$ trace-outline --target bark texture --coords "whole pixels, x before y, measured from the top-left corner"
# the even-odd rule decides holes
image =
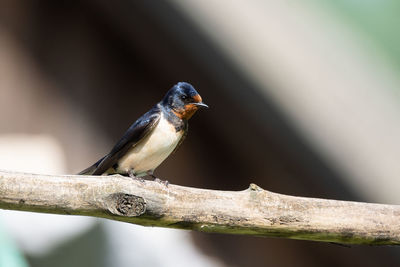
[[[0,208],[5,209],[63,214],[69,214],[99,217],[147,226],[155,226],[194,230],[208,232],[252,235],[268,237],[276,237],[341,243],[345,244],[400,245],[400,206],[320,199],[290,196],[269,192],[252,183],[248,189],[239,192],[210,190],[178,186],[170,184],[167,188],[164,184],[151,181],[143,182],[120,176],[110,176],[42,175],[0,171]]]

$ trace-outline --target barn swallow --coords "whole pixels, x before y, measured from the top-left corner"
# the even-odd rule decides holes
[[[203,107],[208,108],[202,101],[201,97],[191,84],[184,82],[179,82],[169,90],[162,100],[132,124],[123,136],[110,152],[91,166],[79,173],[82,175],[107,175],[116,174],[127,175],[133,178],[137,178],[149,175],[156,178],[153,174],[154,170],[173,152],[176,151],[186,137],[188,130],[188,121],[198,109]]]

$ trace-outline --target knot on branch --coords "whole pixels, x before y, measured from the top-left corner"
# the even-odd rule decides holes
[[[263,191],[263,189],[257,185],[253,183],[251,183],[248,189],[248,190],[253,191]]]
[[[141,197],[133,195],[121,193],[117,193],[110,195],[107,201],[107,208],[112,214],[130,217],[134,217],[142,215],[146,210],[146,204],[145,200]]]

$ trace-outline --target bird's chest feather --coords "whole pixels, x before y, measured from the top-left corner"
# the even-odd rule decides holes
[[[135,173],[139,174],[151,170],[153,170],[164,161],[175,148],[183,135],[183,130],[177,132],[174,126],[165,119],[164,115],[162,115],[158,124],[149,134],[138,143],[130,149],[126,155],[122,157],[118,164],[118,169],[123,172],[127,172],[128,170],[133,168]]]

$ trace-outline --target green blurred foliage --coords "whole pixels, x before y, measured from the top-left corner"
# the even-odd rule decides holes
[[[4,229],[2,225],[0,223],[0,266],[3,267],[28,267],[28,265],[25,259],[13,241],[7,234]]]
[[[400,71],[400,14],[400,1],[396,0],[327,0],[319,1],[314,1],[315,5],[320,5],[332,11],[340,19],[346,22],[351,27],[363,34],[370,39],[373,44],[386,59],[396,68],[396,71]]]

